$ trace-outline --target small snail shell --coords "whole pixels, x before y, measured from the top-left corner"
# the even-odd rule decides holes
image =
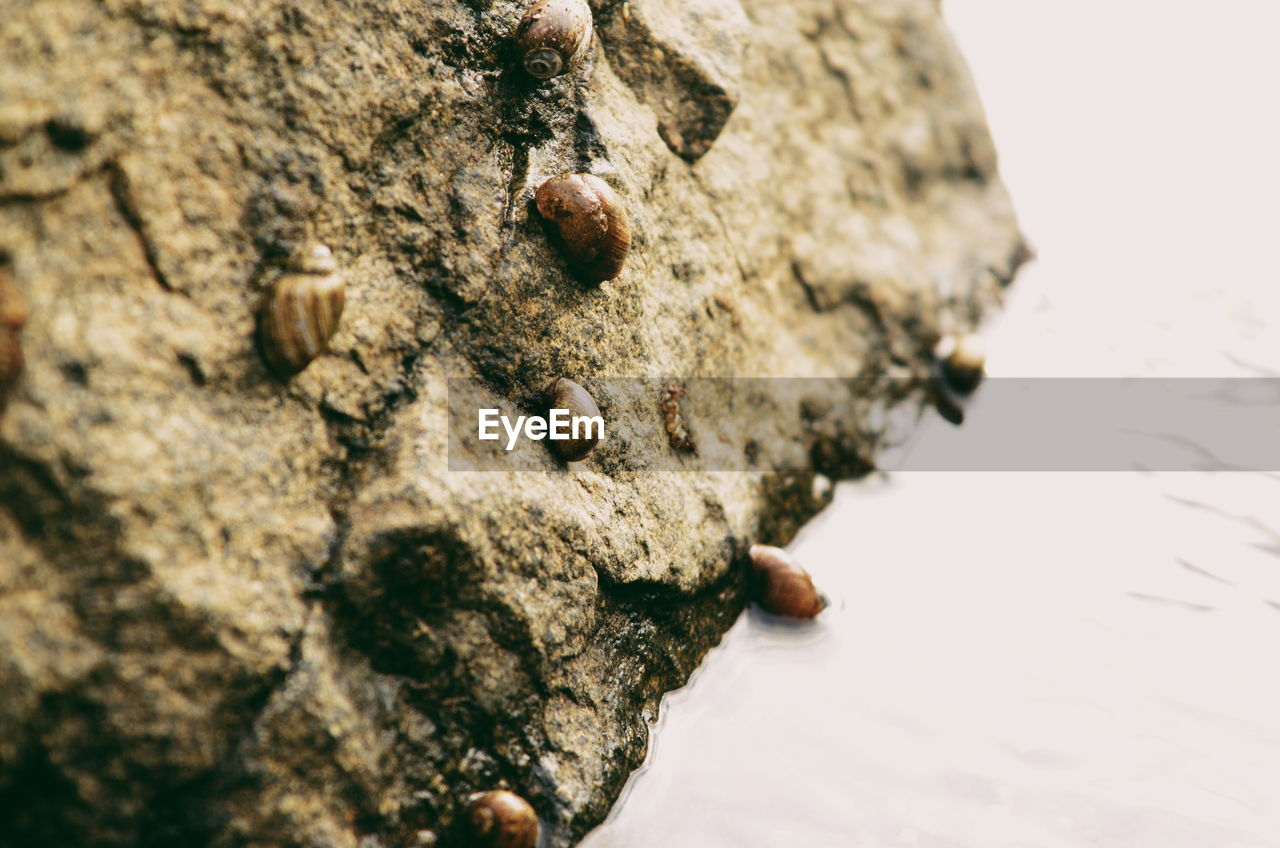
[[[974,335],[968,335],[951,340],[950,349],[942,359],[941,364],[942,373],[947,384],[954,391],[962,395],[967,395],[973,392],[984,377],[985,359],[985,349],[981,339]]]
[[[551,409],[567,409],[571,418],[580,416],[591,417],[601,416],[600,410],[591,395],[579,383],[560,377],[551,386],[549,392]],[[553,440],[550,443],[557,455],[565,462],[582,460],[594,449],[600,440],[596,430],[592,429],[580,433],[584,437],[575,439]]]
[[[586,53],[591,41],[593,27],[591,10],[585,0],[540,0],[525,13],[516,31],[515,39],[525,70],[537,79],[547,79],[565,72]]]
[[[824,609],[826,603],[807,572],[794,561],[792,557],[780,548],[761,545],[752,545],[749,552],[753,570],[756,599],[765,610],[776,615],[805,619],[813,619]]]
[[[20,342],[20,334],[28,316],[27,306],[7,269],[3,264],[5,258],[0,254],[0,413],[6,408],[9,388],[17,379],[23,368],[24,360]]]
[[[510,791],[496,790],[481,794],[470,803],[468,810],[469,823],[477,845],[486,848],[532,848],[536,845],[539,834],[539,823],[535,810],[523,799]]]
[[[345,301],[345,287],[329,248],[323,245],[313,244],[306,247],[291,263],[288,271],[276,282],[264,304],[259,320],[259,342],[265,360],[273,372],[283,380],[300,372],[315,358],[328,349],[329,342],[337,329]]]
[[[604,181],[590,174],[570,174],[552,178],[542,183],[535,193],[535,201],[539,214],[555,227],[568,259],[584,282],[593,283],[613,279],[620,273],[630,249],[631,237],[629,220],[620,198]]]

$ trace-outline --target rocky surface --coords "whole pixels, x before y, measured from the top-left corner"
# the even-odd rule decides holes
[[[468,792],[505,785],[531,799],[553,847],[570,844],[602,817],[642,752],[660,694],[681,684],[741,608],[743,564],[752,541],[783,543],[820,505],[813,474],[858,474],[875,454],[878,409],[921,402],[928,350],[939,330],[976,322],[1025,256],[975,94],[932,0],[595,0],[596,42],[579,68],[542,84],[522,75],[508,44],[523,4],[499,1],[305,3],[292,0],[3,0],[0,18],[0,268],[30,312],[20,339],[26,363],[0,423],[0,845],[246,845],[385,846],[458,844],[453,823]],[[448,378],[476,380],[496,403],[520,405],[557,375],[587,385],[607,377],[792,376],[849,378],[823,396],[751,411],[776,418],[780,442],[745,446],[756,472],[638,473],[634,459],[672,451],[660,434],[609,443],[569,470],[546,454],[537,472],[449,472]],[[254,311],[285,257],[310,234],[332,247],[348,283],[346,311],[330,352],[286,384],[271,378],[254,347]],[[585,288],[551,246],[528,201],[543,178],[570,170],[599,174],[630,204],[633,252],[618,280]],[[615,418],[660,414],[656,395],[651,409],[604,409]],[[716,416],[704,416],[694,432],[715,435]]]

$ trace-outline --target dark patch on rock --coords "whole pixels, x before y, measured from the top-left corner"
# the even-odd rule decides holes
[[[749,43],[749,24],[738,0],[649,0],[610,4],[598,28],[616,72],[657,115],[657,133],[673,152],[692,163],[705,155],[722,132],[741,96],[744,55]]]

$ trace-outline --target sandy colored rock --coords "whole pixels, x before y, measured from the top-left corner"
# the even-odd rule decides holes
[[[973,88],[932,0],[596,1],[597,38],[580,65],[545,83],[524,74],[509,42],[525,6],[500,0],[318,4],[279,0],[6,0],[0,19],[0,256],[29,314],[21,337],[25,363],[0,424],[0,799],[8,845],[396,846],[451,841],[470,793],[508,786],[534,804],[551,848],[571,844],[603,816],[642,753],[661,693],[681,684],[742,608],[745,555],[751,542],[782,543],[821,506],[812,477],[865,471],[881,436],[873,409],[921,402],[934,341],[979,319],[1025,256]],[[561,376],[586,384],[594,377],[806,376],[846,378],[840,390],[754,412],[775,417],[780,439],[748,447],[756,473],[633,473],[646,456],[672,451],[665,434],[606,442],[570,472],[548,452],[540,472],[449,472],[449,378],[478,380],[496,402],[519,403]],[[254,349],[255,309],[288,255],[309,238],[331,246],[347,285],[346,309],[329,351],[284,385],[271,377]],[[577,171],[599,175],[628,203],[634,242],[621,276],[596,288],[578,284],[531,209],[532,191],[548,177]],[[718,439],[715,419],[695,421],[700,442]]]

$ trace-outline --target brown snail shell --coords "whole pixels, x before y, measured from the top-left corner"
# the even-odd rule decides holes
[[[345,302],[345,284],[336,269],[336,263],[328,247],[311,243],[291,263],[288,271],[277,280],[264,304],[259,320],[259,343],[263,356],[271,370],[280,378],[286,379],[300,372],[315,358],[325,352],[338,326]]]
[[[516,31],[515,39],[525,70],[537,79],[547,79],[568,71],[586,52],[590,44],[593,28],[591,9],[585,0],[540,0],[525,13]]]
[[[485,792],[472,800],[468,809],[468,817],[472,834],[478,846],[485,848],[535,848],[539,834],[539,822],[536,813],[528,802],[514,793],[503,790]]]
[[[977,335],[966,335],[950,341],[949,350],[941,361],[942,374],[948,386],[954,391],[962,395],[967,395],[973,392],[981,382],[985,375],[985,346]]]
[[[551,386],[549,392],[549,409],[566,409],[571,417],[583,416],[590,417],[602,416],[599,408],[593,398],[580,384],[565,378],[558,378]],[[558,456],[565,462],[578,461],[583,459],[594,449],[600,440],[598,436],[592,434],[590,437],[574,439],[551,440],[550,444]]]
[[[621,199],[602,179],[589,174],[568,174],[546,180],[535,192],[535,201],[539,214],[554,226],[565,253],[578,275],[584,282],[593,283],[613,279],[620,273],[630,249],[631,237],[629,220]]]
[[[752,565],[756,600],[767,611],[776,615],[805,619],[813,619],[827,606],[825,600],[814,584],[809,574],[788,554],[780,548],[762,545],[752,545],[749,552]]]

